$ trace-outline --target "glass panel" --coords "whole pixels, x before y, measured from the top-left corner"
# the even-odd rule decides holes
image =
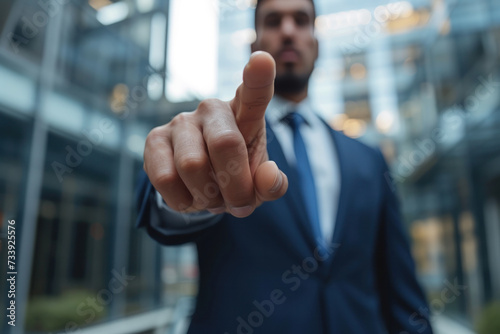
[[[81,326],[101,321],[110,315],[110,299],[109,292],[103,292],[112,276],[111,254],[113,248],[114,214],[113,209],[116,198],[114,185],[117,181],[115,171],[118,167],[118,157],[114,154],[110,155],[95,151],[84,159],[67,174],[57,174],[54,168],[54,162],[64,161],[68,153],[66,147],[73,147],[77,153],[78,142],[53,134],[49,134],[41,198],[38,218],[32,276],[38,278],[31,281],[31,290],[26,322],[28,331],[56,331],[64,329],[69,318]],[[91,309],[91,300],[96,300],[95,310]]]
[[[22,224],[23,200],[23,189],[27,167],[29,140],[31,139],[23,134],[31,132],[31,124],[24,119],[13,117],[4,113],[0,107],[0,234],[2,235],[0,243],[0,270],[4,273],[11,272],[9,260],[16,262],[16,258],[8,258],[10,254],[6,251],[8,248],[7,237],[11,235],[19,235],[19,228]],[[0,299],[2,302],[7,296],[7,281],[4,279],[0,281],[0,291],[5,294]],[[0,321],[0,328],[7,326],[8,318],[4,316]],[[7,228],[11,225],[11,229]]]

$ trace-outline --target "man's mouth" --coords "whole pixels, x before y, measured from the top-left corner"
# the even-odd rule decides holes
[[[280,51],[278,55],[278,59],[280,62],[287,63],[294,63],[298,62],[300,57],[298,51],[297,51],[293,49],[285,49],[281,51]]]

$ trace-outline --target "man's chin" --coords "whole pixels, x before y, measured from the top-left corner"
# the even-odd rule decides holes
[[[311,74],[297,74],[290,71],[286,71],[285,73],[281,74],[277,74],[275,81],[275,92],[278,94],[293,94],[302,92],[307,87],[309,79]]]
[[[297,63],[293,62],[277,62],[277,72],[280,73],[281,71],[281,75],[291,74],[294,75],[299,75],[296,73],[300,70],[298,69],[299,65]]]

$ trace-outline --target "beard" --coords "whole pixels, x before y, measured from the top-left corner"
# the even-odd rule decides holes
[[[302,92],[307,86],[312,72],[304,74],[295,74],[292,70],[288,70],[284,73],[276,76],[274,84],[275,88],[275,92],[279,95],[283,95],[294,94]]]

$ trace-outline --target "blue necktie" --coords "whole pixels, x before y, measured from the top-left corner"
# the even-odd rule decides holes
[[[292,112],[285,117],[285,121],[290,125],[293,131],[293,138],[296,161],[296,169],[300,180],[300,187],[314,233],[315,238],[317,242],[322,239],[322,235],[320,227],[316,190],[313,173],[310,165],[306,148],[300,131],[301,125],[305,124],[305,119],[299,114],[295,112]]]

